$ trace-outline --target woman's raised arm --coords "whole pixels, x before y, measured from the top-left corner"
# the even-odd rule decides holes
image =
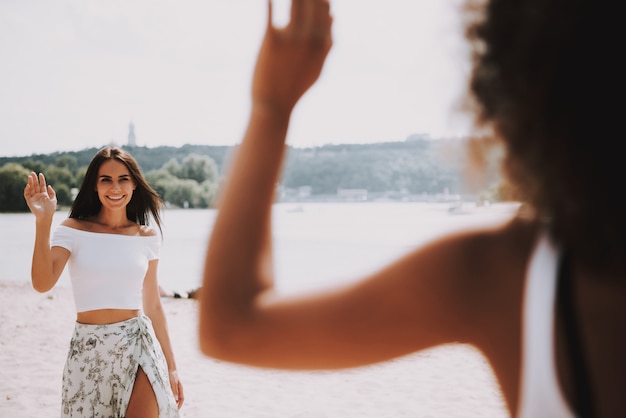
[[[275,28],[272,23],[272,2],[268,1],[267,26],[254,71],[251,96],[252,102],[248,125],[243,139],[237,150],[224,192],[219,203],[219,213],[214,226],[206,257],[200,315],[200,341],[204,351],[211,354],[216,335],[224,327],[232,329],[224,320],[237,322],[249,315],[258,295],[272,283],[272,258],[270,240],[271,229],[270,218],[276,183],[279,177],[290,116],[299,99],[317,80],[332,44],[331,33],[332,18],[327,0],[292,0],[290,21],[284,28]]]
[[[31,276],[33,288],[40,292],[45,292],[51,289],[57,282],[69,257],[69,252],[65,249],[58,247],[51,249],[50,244],[50,236],[53,217],[57,207],[56,193],[52,187],[46,184],[45,176],[41,173],[38,175],[34,172],[29,175],[24,191],[24,197],[29,208],[36,218],[35,240],[32,259]]]
[[[205,354],[224,360],[254,365],[290,369],[351,367],[385,360],[426,347],[469,337],[464,334],[476,311],[474,301],[467,303],[463,298],[465,288],[453,285],[451,281],[482,275],[472,268],[476,261],[463,256],[472,237],[449,238],[420,249],[353,285],[299,298],[278,299],[272,293],[273,279],[271,237],[271,213],[276,183],[279,179],[290,115],[298,100],[318,78],[331,45],[331,17],[327,0],[292,0],[291,22],[280,30],[271,25],[271,2],[267,27],[254,73],[251,114],[245,135],[236,153],[219,206],[206,256],[200,307],[199,331],[201,348]]]

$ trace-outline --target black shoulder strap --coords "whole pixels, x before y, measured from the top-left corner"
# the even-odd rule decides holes
[[[583,345],[579,333],[579,328],[576,313],[573,291],[573,280],[571,272],[571,255],[567,252],[562,254],[559,266],[557,279],[558,281],[557,296],[563,317],[568,349],[571,356],[571,366],[574,373],[575,381],[575,394],[578,401],[579,417],[584,418],[593,418],[593,405],[592,394],[586,364],[586,358]]]

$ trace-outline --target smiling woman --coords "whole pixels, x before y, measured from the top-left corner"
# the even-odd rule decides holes
[[[148,225],[151,217],[160,229],[161,200],[145,180],[134,157],[119,148],[105,147],[92,158],[68,218],[51,232],[52,220],[57,207],[56,192],[47,184],[43,174],[30,173],[24,192],[25,201],[36,218],[36,233],[32,264],[32,285],[38,292],[47,292],[57,283],[63,270],[68,264],[77,317],[63,376],[61,417],[81,415],[140,417],[178,417],[184,398],[168,333],[166,320],[161,304],[157,278],[157,267],[161,244],[160,235]]]

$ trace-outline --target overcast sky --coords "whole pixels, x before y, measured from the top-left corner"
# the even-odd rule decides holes
[[[129,122],[134,122],[137,145],[147,146],[195,144],[234,145],[241,139],[248,113],[251,74],[266,17],[266,0],[0,0],[0,156],[17,156],[127,143]],[[464,92],[468,66],[456,0],[331,0],[334,44],[319,82],[307,93],[294,112],[288,140],[292,146],[302,147],[336,143],[360,143],[403,140],[411,134],[425,133],[433,137],[460,136],[468,132],[466,119],[455,110]],[[288,13],[288,0],[275,0],[279,12]]]

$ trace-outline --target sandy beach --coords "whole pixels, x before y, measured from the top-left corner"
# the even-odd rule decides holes
[[[290,372],[252,368],[217,361],[200,354],[197,343],[197,301],[186,299],[163,299],[179,371],[184,385],[186,401],[181,411],[181,417],[326,418],[373,417],[458,417],[503,418],[508,415],[489,366],[477,352],[466,346],[445,346],[382,364],[340,371],[306,372]],[[28,284],[0,280],[0,418],[59,417],[60,405],[61,375],[75,316],[71,290],[66,287],[58,287],[45,294],[36,293]]]

